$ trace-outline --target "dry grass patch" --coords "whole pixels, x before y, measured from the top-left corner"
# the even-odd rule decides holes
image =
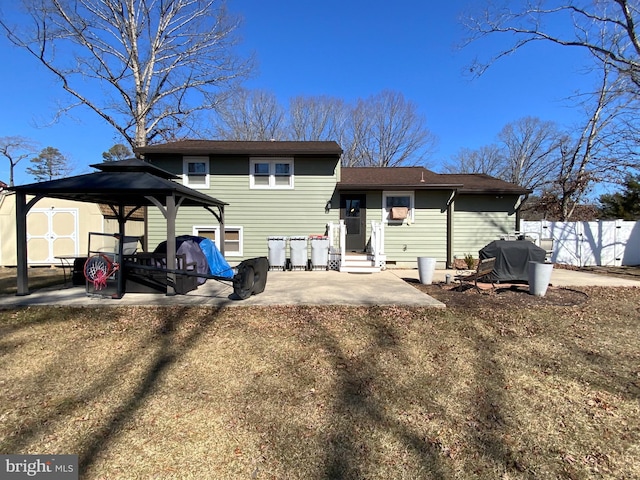
[[[511,313],[506,309],[432,309],[313,307],[232,308],[219,311],[212,308],[32,308],[0,312],[0,453],[78,453],[84,478],[374,478],[576,478],[640,478],[640,353],[637,348],[640,289],[591,289],[588,302],[575,307],[544,307]]]
[[[35,267],[29,269],[28,275],[29,277],[28,284],[30,289],[33,290],[64,284],[65,276],[62,268],[52,267]],[[17,269],[9,267],[0,267],[0,295],[9,294],[15,294],[17,291]]]

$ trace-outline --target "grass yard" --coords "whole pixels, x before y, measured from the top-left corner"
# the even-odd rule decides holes
[[[30,308],[0,311],[0,453],[78,453],[83,479],[191,478],[196,479],[545,479],[640,478],[640,288],[590,288],[587,301],[575,306],[540,306],[524,309],[488,307],[432,309],[342,307],[196,308]]]

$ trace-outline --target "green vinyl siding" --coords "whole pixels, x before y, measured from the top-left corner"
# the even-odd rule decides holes
[[[492,241],[498,239],[500,235],[515,230],[516,216],[515,206],[519,197],[512,195],[506,195],[500,198],[493,195],[461,195],[455,199],[453,235],[453,256],[460,258],[467,254],[471,254],[477,259],[479,250]]]
[[[446,262],[447,223],[446,203],[451,192],[433,191],[415,191],[414,221],[400,224],[389,223],[384,225],[385,233],[385,252],[388,262],[394,262],[398,264],[416,264],[418,256],[435,257],[438,262]],[[377,216],[378,221],[382,216],[382,206],[380,200]]]
[[[216,157],[210,161],[210,188],[200,191],[229,204],[225,208],[225,226],[243,227],[243,257],[229,257],[230,261],[267,255],[267,238],[271,236],[305,236],[325,233],[327,221],[338,221],[337,200],[333,199],[334,210],[325,214],[325,205],[335,195],[337,159],[294,158],[294,189],[250,189],[249,157],[236,157],[224,158]],[[176,235],[193,234],[193,226],[217,226],[217,219],[205,209],[181,207],[178,212],[176,224]],[[149,216],[149,243],[150,249],[165,239],[166,234],[163,220],[159,213]],[[172,159],[166,162],[154,161],[155,165],[175,173],[177,164],[181,166],[183,162]]]
[[[414,191],[414,222],[405,221],[401,224],[392,222],[384,224],[385,254],[389,263],[414,265],[418,256],[428,256],[435,257],[440,262],[446,262],[447,221],[446,204],[451,192],[437,191]],[[366,193],[366,203],[367,239],[371,234],[371,221],[381,222],[383,218],[383,191],[374,191]]]

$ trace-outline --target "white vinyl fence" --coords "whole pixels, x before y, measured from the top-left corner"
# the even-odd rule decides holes
[[[609,266],[640,265],[640,222],[634,222],[618,220],[614,221],[574,222],[520,221],[520,233],[531,233],[533,237],[544,239],[553,238],[553,245],[552,262],[577,266]]]

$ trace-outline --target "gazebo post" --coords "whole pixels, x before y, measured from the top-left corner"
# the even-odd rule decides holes
[[[17,296],[29,295],[28,282],[28,271],[27,248],[27,231],[26,218],[28,210],[26,202],[26,195],[22,192],[16,192],[16,226],[17,256]]]
[[[122,298],[125,292],[125,283],[124,260],[123,256],[125,237],[125,224],[126,220],[125,215],[125,207],[121,202],[118,207],[118,214],[117,216],[119,228],[118,257],[120,266],[117,276],[117,298]]]
[[[176,294],[175,284],[176,280],[176,275],[174,272],[177,267],[176,262],[176,235],[175,224],[177,212],[174,195],[168,195],[166,198],[166,210],[167,232],[167,253],[167,269],[169,270],[167,273],[167,290],[166,295],[171,296]]]

